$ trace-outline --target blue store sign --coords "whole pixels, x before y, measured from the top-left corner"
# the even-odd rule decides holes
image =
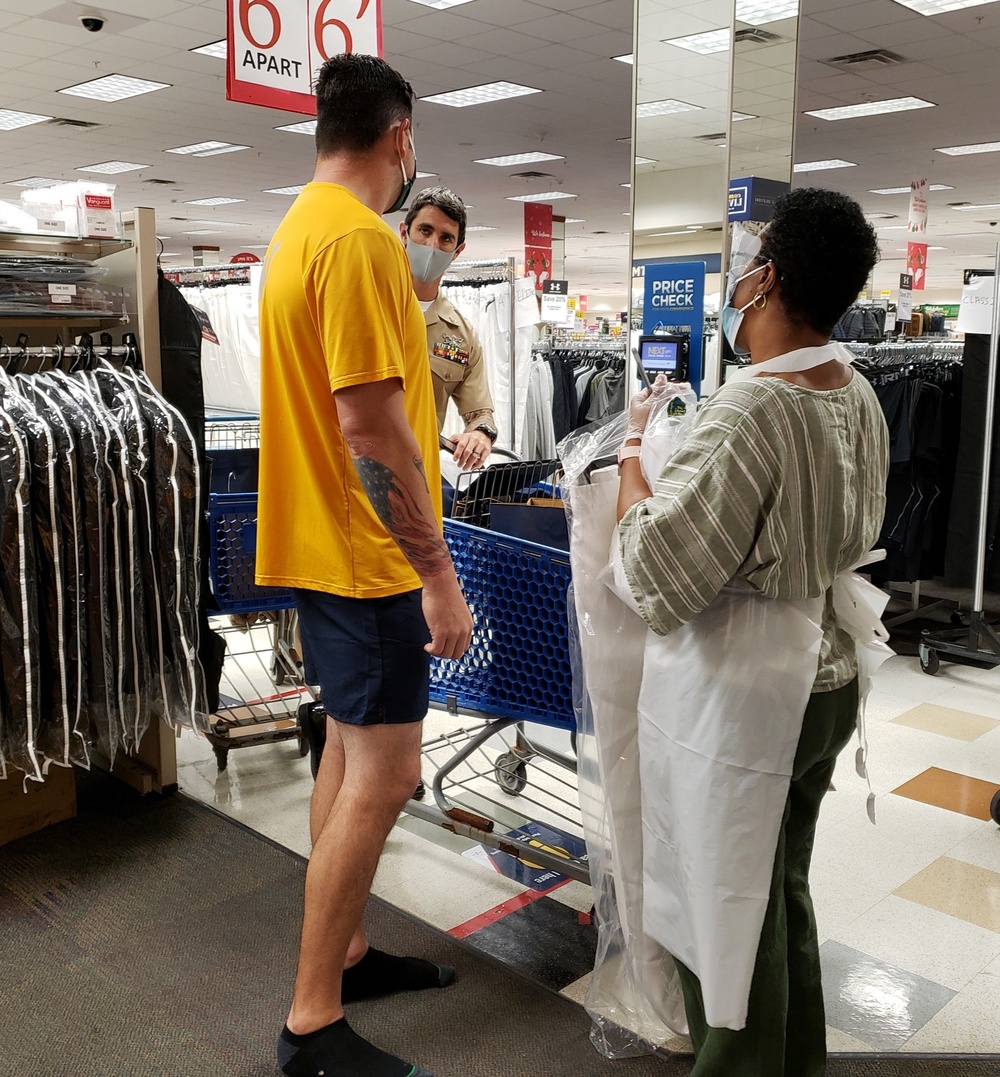
[[[662,332],[672,335],[687,334],[690,341],[690,381],[695,392],[699,394],[703,368],[704,297],[706,266],[704,261],[691,262],[647,263],[644,268],[643,334]]]

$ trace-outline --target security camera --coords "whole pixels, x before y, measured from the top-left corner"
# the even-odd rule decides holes
[[[105,18],[97,14],[90,13],[79,16],[83,28],[92,33],[100,32],[104,28],[105,22]]]

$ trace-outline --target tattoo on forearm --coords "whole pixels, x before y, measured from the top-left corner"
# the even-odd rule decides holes
[[[493,414],[492,409],[480,409],[462,415],[462,419],[468,424],[477,419],[488,417],[492,420]]]
[[[450,554],[442,536],[435,526],[433,520],[427,520],[420,511],[413,494],[390,467],[370,457],[359,457],[355,461],[360,480],[378,517],[420,576],[432,576],[444,571],[451,563]],[[416,457],[413,464],[427,489],[427,484],[421,459]]]

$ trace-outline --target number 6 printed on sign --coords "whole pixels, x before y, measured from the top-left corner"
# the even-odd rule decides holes
[[[312,88],[317,69],[330,57],[343,52],[356,52],[382,56],[381,0],[227,0],[228,32],[227,99],[260,106],[315,115],[316,107]]]

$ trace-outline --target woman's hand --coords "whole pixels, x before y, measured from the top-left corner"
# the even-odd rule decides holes
[[[628,422],[625,438],[626,442],[630,439],[641,438],[644,433],[650,417],[655,399],[667,388],[668,382],[665,375],[661,373],[657,377],[653,384],[652,389],[644,389],[631,398]]]

